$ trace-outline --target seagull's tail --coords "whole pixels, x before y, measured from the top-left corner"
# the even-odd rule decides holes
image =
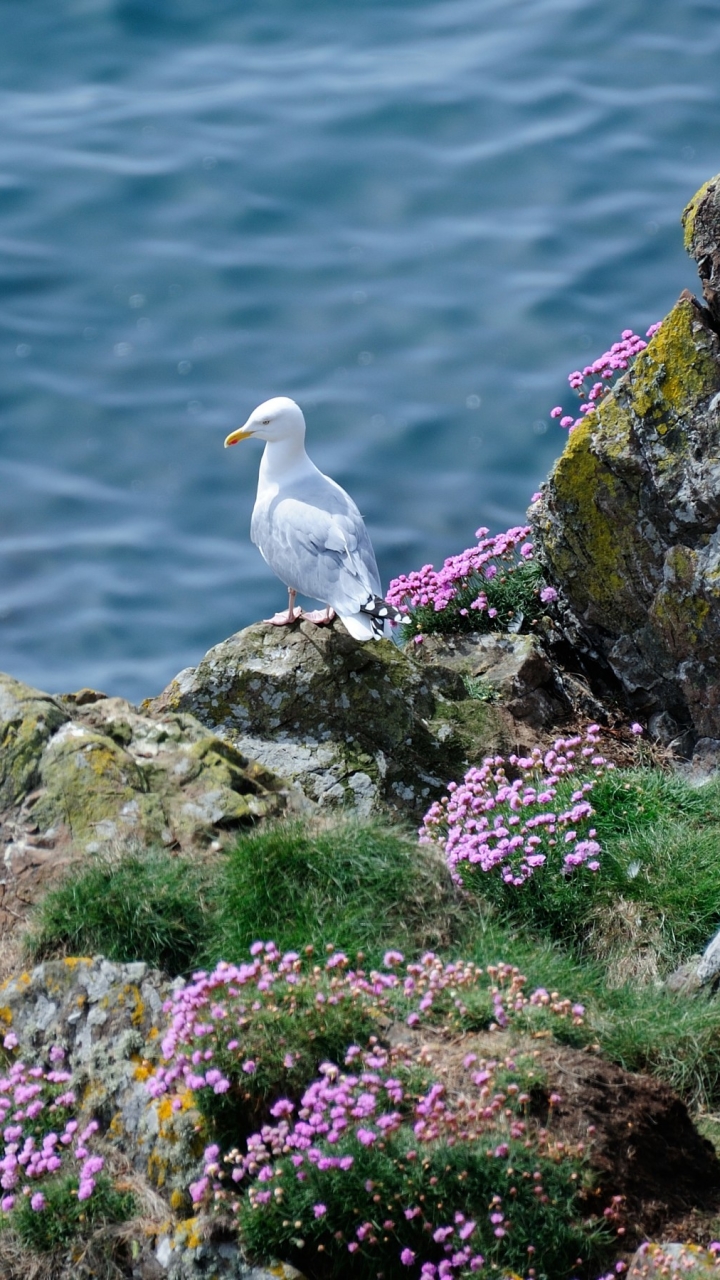
[[[359,612],[349,616],[339,615],[351,636],[360,641],[366,641],[371,639],[392,638],[395,628],[408,620],[397,608],[378,596],[371,596]]]

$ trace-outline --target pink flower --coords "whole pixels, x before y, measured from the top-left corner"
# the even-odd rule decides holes
[[[323,1217],[327,1212],[327,1208],[325,1204],[321,1203],[318,1203],[313,1206],[313,1212],[316,1219]]]
[[[410,1248],[404,1248],[400,1255],[400,1261],[405,1266],[411,1266],[415,1259],[416,1255]]]
[[[31,1203],[31,1209],[36,1212],[42,1211],[45,1207],[46,1201],[42,1192],[36,1192],[31,1198],[30,1205]]]
[[[540,598],[543,603],[550,603],[556,601],[558,598],[558,593],[556,589],[551,586],[545,586],[540,593]]]
[[[643,732],[643,727],[637,722],[633,722],[630,727],[631,731],[634,735],[641,735]]]

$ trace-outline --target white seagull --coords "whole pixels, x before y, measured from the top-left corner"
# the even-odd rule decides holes
[[[288,588],[288,609],[266,620],[274,625],[289,625],[302,618],[323,626],[339,616],[352,637],[360,641],[392,635],[392,626],[404,620],[399,611],[383,599],[375,555],[360,512],[350,497],[337,483],[319,471],[305,452],[305,419],[299,406],[287,397],[274,397],[256,408],[242,427],[228,434],[224,443],[226,448],[250,437],[266,441],[259,471],[258,490],[251,523],[251,538],[272,570]],[[297,592],[325,603],[326,609],[307,613],[294,606]]]

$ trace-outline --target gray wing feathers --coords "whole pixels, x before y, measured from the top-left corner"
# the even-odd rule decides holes
[[[381,593],[380,581],[372,545],[357,507],[343,490],[330,479],[319,475],[289,486],[266,504],[256,504],[250,534],[266,561],[281,580],[305,595],[330,605],[339,614],[356,613],[370,596]]]

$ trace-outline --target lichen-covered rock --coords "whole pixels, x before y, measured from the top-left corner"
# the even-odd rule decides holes
[[[720,322],[720,175],[716,175],[699,190],[682,213],[686,250],[697,262],[706,302],[716,322]]]
[[[4,863],[0,877],[0,924],[18,918],[72,857],[130,840],[187,850],[221,840],[228,831],[268,815],[279,814],[285,804],[280,783],[268,771],[213,734],[190,715],[167,712],[157,715],[143,714],[125,700],[84,692],[83,699],[51,697],[0,673],[0,839],[4,846]]]
[[[169,1197],[172,1209],[189,1208],[188,1185],[198,1170],[204,1144],[198,1135],[199,1115],[189,1092],[182,1100],[182,1108],[174,1113],[168,1101],[151,1099],[146,1083],[159,1062],[165,1018],[163,1006],[173,989],[169,981],[143,963],[117,964],[100,957],[47,961],[0,985],[0,1028],[3,1034],[12,1031],[17,1039],[17,1054],[27,1061],[45,1062],[52,1045],[62,1045],[84,1116],[98,1119],[106,1139],[117,1144],[130,1158],[135,1166]]]
[[[452,700],[468,698],[460,676],[448,670],[431,670],[387,641],[363,645],[351,639],[340,624],[322,628],[303,623],[293,628],[276,628],[260,624],[250,627],[211,649],[196,668],[181,672],[159,698],[145,705],[155,713],[188,711],[243,754],[250,755],[291,783],[299,804],[352,807],[365,815],[383,805],[418,815],[445,784],[462,770],[466,751],[448,713]],[[486,731],[485,742],[490,747],[492,735]]]
[[[425,638],[419,661],[459,672],[466,682],[481,679],[489,694],[502,701],[503,708],[512,716],[532,728],[539,729],[556,722],[571,708],[558,671],[552,663],[538,635],[491,633],[459,636],[432,635]],[[470,691],[474,686],[465,684]]]
[[[630,1262],[627,1273],[628,1280],[649,1280],[672,1277],[685,1280],[716,1280],[720,1270],[717,1252],[698,1244],[677,1242],[667,1243],[644,1242],[637,1251]]]
[[[720,737],[720,340],[707,311],[685,293],[626,375],[573,432],[531,516],[538,550],[564,599],[566,633],[578,648],[609,665],[639,713],[658,716],[658,736],[675,739],[688,727],[694,736]]]

